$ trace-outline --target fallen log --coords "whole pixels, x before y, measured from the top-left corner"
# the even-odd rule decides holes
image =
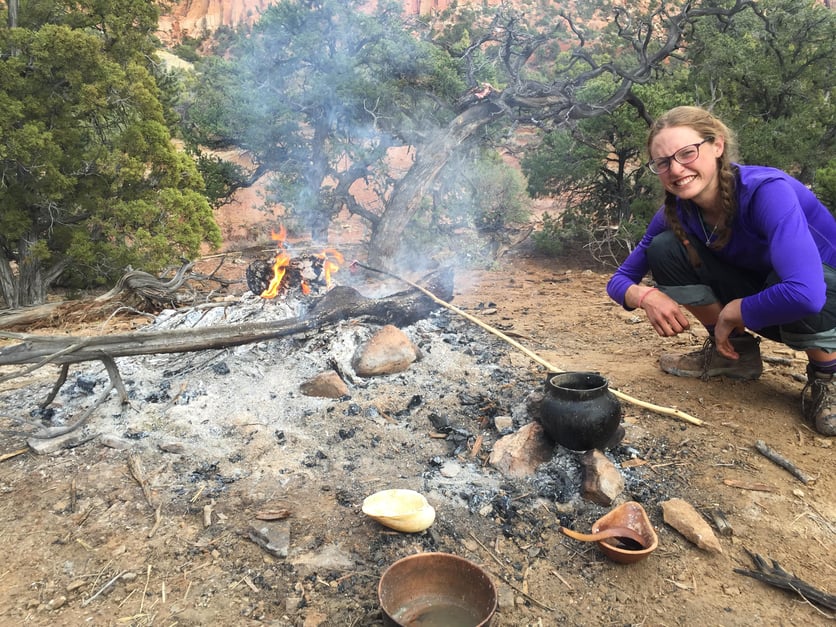
[[[412,289],[377,299],[366,298],[350,287],[337,286],[324,295],[304,318],[290,318],[276,321],[245,323],[183,330],[145,331],[99,336],[42,336],[0,332],[0,337],[19,339],[21,343],[0,349],[0,365],[36,364],[36,368],[28,368],[26,373],[50,363],[67,364],[93,360],[149,354],[185,352],[231,347],[309,332],[348,319],[360,319],[373,323],[384,324],[407,325],[426,317],[438,304],[419,290]],[[448,301],[452,299],[452,275],[446,273],[433,281],[429,288],[437,297]],[[19,376],[22,372],[1,377],[0,382]]]

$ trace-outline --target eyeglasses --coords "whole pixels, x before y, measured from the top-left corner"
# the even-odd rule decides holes
[[[670,168],[672,160],[682,165],[686,165],[696,161],[699,157],[699,149],[702,144],[714,140],[714,137],[709,136],[700,142],[682,147],[672,155],[667,157],[662,157],[651,160],[646,165],[653,173],[658,174],[667,172]]]

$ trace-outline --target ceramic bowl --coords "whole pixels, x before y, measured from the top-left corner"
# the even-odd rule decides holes
[[[488,627],[495,613],[497,605],[497,592],[486,570],[465,559],[449,553],[421,553],[406,557],[392,564],[383,574],[378,585],[378,594],[384,622],[387,627],[401,627],[422,625]]]
[[[363,501],[362,508],[363,513],[385,526],[402,532],[413,533],[424,531],[432,525],[435,519],[435,509],[429,504],[424,496],[416,491],[405,489],[388,489],[370,495]]]
[[[602,552],[613,561],[624,564],[631,564],[647,558],[658,546],[658,537],[644,508],[638,502],[628,501],[618,506],[596,521],[592,527],[592,533],[596,533],[605,529],[613,527],[627,527],[637,532],[643,539],[644,548],[640,550],[632,550],[619,547],[615,539],[602,540],[597,543]]]

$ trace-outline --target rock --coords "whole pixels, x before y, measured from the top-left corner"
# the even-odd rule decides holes
[[[312,610],[305,616],[302,627],[320,627],[326,624],[327,619],[328,621],[328,616],[321,612]]]
[[[515,592],[511,587],[501,582],[497,587],[497,596],[498,608],[501,610],[512,610],[515,605]]]
[[[314,551],[299,554],[294,556],[291,560],[292,565],[305,572],[313,572],[326,570],[339,571],[353,571],[356,565],[356,560],[353,555],[336,544],[331,543],[323,546]]]
[[[336,399],[350,396],[349,390],[347,385],[342,379],[337,372],[331,370],[321,373],[304,382],[300,386],[300,390],[302,394],[313,397],[330,398]]]
[[[494,419],[494,426],[500,434],[505,434],[509,432],[513,429],[513,418],[510,416],[495,416]]]
[[[500,438],[494,445],[488,462],[504,474],[513,477],[525,477],[533,475],[539,465],[552,458],[554,446],[547,440],[541,425],[533,421],[523,426],[515,433]]]
[[[540,421],[542,417],[541,409],[543,401],[545,397],[545,390],[542,388],[536,388],[527,395],[525,400],[526,408],[529,415],[535,420]]]
[[[249,538],[273,556],[283,558],[287,557],[289,551],[290,535],[290,523],[287,519],[276,523],[264,524],[257,526],[252,526],[248,531]]]
[[[64,606],[67,601],[67,597],[63,595],[59,595],[51,600],[47,603],[47,610],[56,610]]]
[[[661,503],[664,522],[674,528],[686,538],[700,548],[713,553],[722,553],[722,547],[710,526],[696,510],[688,503],[681,499],[675,498]]]
[[[303,605],[303,597],[294,595],[292,596],[287,596],[285,599],[285,607],[286,611],[291,612],[295,612],[300,609]]]
[[[398,373],[406,370],[414,362],[420,358],[420,351],[403,331],[392,325],[385,325],[363,346],[356,353],[352,364],[355,371],[359,376],[367,377]]]
[[[614,465],[601,451],[591,450],[584,454],[581,461],[584,467],[584,477],[582,489],[582,495],[585,499],[603,506],[609,506],[622,493],[625,484],[624,479],[619,470]]]
[[[457,462],[453,461],[446,461],[441,467],[439,471],[442,476],[448,478],[453,478],[457,476],[461,472],[462,468]]]

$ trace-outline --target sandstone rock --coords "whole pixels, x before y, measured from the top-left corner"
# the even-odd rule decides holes
[[[539,465],[551,459],[554,447],[547,439],[540,424],[533,421],[523,426],[515,433],[503,437],[495,443],[488,462],[504,474],[513,477],[524,477],[533,475]]]
[[[331,370],[319,374],[304,382],[300,386],[300,392],[306,396],[328,398],[342,398],[350,395],[348,387],[336,371]]]
[[[677,497],[661,503],[664,522],[674,528],[687,539],[703,550],[715,553],[722,553],[722,548],[712,529],[699,513],[687,502]]]
[[[609,506],[622,493],[625,484],[624,479],[619,470],[614,465],[601,451],[591,450],[584,454],[581,461],[584,467],[584,477],[582,489],[582,495],[585,499],[603,506]]]
[[[420,351],[403,331],[392,325],[385,325],[363,346],[358,349],[352,364],[355,371],[359,376],[369,377],[397,373],[405,370],[420,357]]]

